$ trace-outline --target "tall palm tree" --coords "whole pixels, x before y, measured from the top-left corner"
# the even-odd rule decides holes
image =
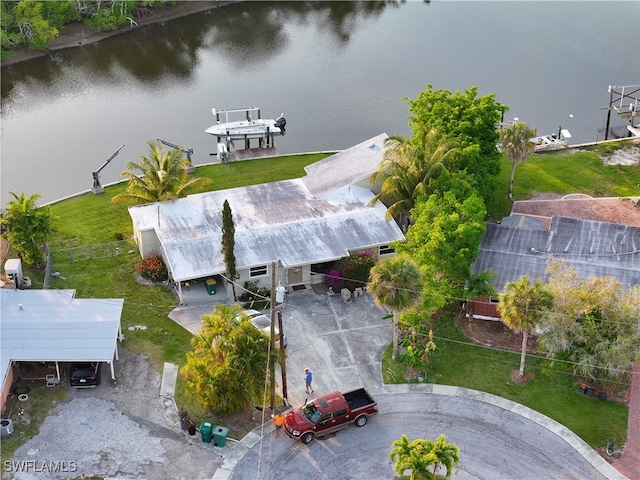
[[[148,141],[149,151],[148,157],[140,156],[140,163],[128,162],[127,169],[120,174],[129,180],[126,193],[117,195],[112,198],[112,203],[121,203],[140,204],[167,201],[172,201],[198,191],[211,182],[209,178],[195,178],[188,180],[186,168],[190,163],[181,150],[171,149],[165,152],[160,143]]]
[[[477,274],[471,273],[468,278],[464,290],[466,309],[469,321],[474,320],[474,315],[473,300],[482,295],[495,296],[497,292],[491,283],[496,276],[495,272],[489,270],[485,270]]]
[[[517,332],[523,332],[522,348],[519,375],[524,375],[528,335],[529,331],[537,326],[546,312],[553,304],[553,296],[545,284],[539,279],[532,284],[528,276],[523,276],[519,281],[506,284],[506,291],[499,295],[498,311],[507,326]]]
[[[367,287],[377,305],[390,309],[393,313],[393,342],[392,359],[396,359],[398,347],[398,321],[400,312],[416,305],[420,299],[422,284],[422,273],[418,265],[407,255],[402,253],[393,257],[384,259],[371,269],[369,280]]]
[[[525,122],[517,121],[510,124],[506,127],[499,130],[499,141],[501,151],[513,162],[511,170],[508,191],[508,195],[511,200],[512,196],[512,188],[514,180],[516,167],[519,162],[524,162],[528,156],[534,152],[534,144],[530,141],[535,135],[535,131],[528,126]]]
[[[385,140],[385,149],[382,161],[377,172],[373,173],[369,179],[371,184],[381,184],[381,191],[371,199],[369,206],[374,205],[379,199],[389,205],[386,215],[387,220],[409,212],[419,197],[428,193],[429,182],[446,172],[456,159],[460,151],[455,142],[444,137],[436,130],[430,130],[420,141],[401,135],[391,136]]]

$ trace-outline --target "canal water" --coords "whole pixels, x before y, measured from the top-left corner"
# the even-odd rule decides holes
[[[276,139],[278,153],[343,149],[381,133],[409,135],[407,98],[415,98],[428,84],[453,91],[478,86],[481,94],[496,93],[497,100],[510,106],[506,121],[518,116],[541,134],[556,133],[560,124],[571,131],[574,143],[603,140],[609,85],[640,84],[640,2],[558,2],[412,1],[393,4],[384,2],[257,2],[239,4],[143,28],[93,44],[57,52],[48,57],[1,68],[1,199],[3,204],[10,198],[9,191],[41,194],[45,203],[92,187],[92,174],[122,143],[126,147],[100,172],[102,185],[118,180],[127,163],[147,153],[146,142],[158,138],[194,149],[194,164],[215,162],[216,139],[203,131],[214,123],[210,108],[260,107],[263,118],[276,118],[283,112],[287,120],[287,135]],[[613,116],[612,125],[624,136],[624,121]]]

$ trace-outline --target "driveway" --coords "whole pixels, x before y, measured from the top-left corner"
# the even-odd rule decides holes
[[[319,295],[310,290],[290,293],[283,309],[284,328],[288,337],[287,359],[288,397],[292,405],[300,405],[305,399],[303,372],[306,367],[313,371],[315,396],[335,390],[343,391],[363,386],[373,394],[381,412],[361,428],[353,426],[307,445],[291,440],[283,432],[277,439],[267,428],[264,435],[250,435],[243,441],[248,451],[236,464],[228,462],[212,477],[223,479],[365,479],[394,477],[393,465],[387,458],[393,441],[405,433],[412,440],[416,438],[436,439],[441,433],[461,449],[460,462],[452,477],[462,479],[621,479],[625,478],[585,443],[560,424],[525,407],[495,396],[463,388],[425,384],[383,385],[380,360],[392,337],[391,321],[381,319],[386,312],[376,306],[369,295],[354,298],[351,303],[344,303],[340,296]]]
[[[70,389],[67,401],[56,406],[44,422],[38,434],[17,450],[13,458],[14,466],[3,465],[3,479],[13,474],[16,480],[101,477],[123,479],[177,479],[194,480],[208,478],[222,463],[221,456],[192,442],[174,422],[168,419],[159,396],[161,378],[144,355],[135,355],[121,348],[119,361],[115,363],[117,382],[114,386],[108,379],[108,368],[102,368],[103,384],[93,389]],[[68,376],[62,380],[68,382]]]

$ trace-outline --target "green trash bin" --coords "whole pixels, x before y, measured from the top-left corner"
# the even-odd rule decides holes
[[[206,283],[206,285],[207,291],[209,295],[213,295],[216,294],[216,289],[217,283],[215,279],[207,279],[205,283]]]
[[[209,443],[211,443],[212,439],[212,432],[214,428],[214,425],[210,422],[206,422],[206,421],[201,424],[200,429],[201,436],[202,442]]]
[[[226,444],[227,435],[229,430],[228,428],[221,426],[216,426],[213,432],[214,444],[220,447],[224,447]]]

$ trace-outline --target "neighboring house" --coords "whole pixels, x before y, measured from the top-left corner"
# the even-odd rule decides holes
[[[116,378],[112,361],[118,359],[117,339],[123,339],[120,323],[124,299],[75,299],[75,290],[34,290],[0,289],[0,377],[2,381],[2,394],[0,408],[2,410],[14,379],[14,367],[20,362],[49,362],[55,365],[55,369],[50,372],[60,382],[59,362],[106,362],[110,364],[111,377]]]
[[[496,275],[492,286],[501,293],[508,282],[517,281],[525,274],[534,281],[538,279],[547,280],[546,267],[547,260],[551,258],[566,261],[576,268],[581,279],[609,276],[616,278],[625,288],[640,284],[640,227],[596,220],[588,220],[558,216],[545,216],[554,211],[551,201],[540,202],[536,212],[529,203],[530,216],[518,214],[504,218],[500,224],[487,223],[487,230],[482,239],[478,257],[470,269],[475,274],[490,268]],[[473,302],[474,318],[500,320],[497,310],[498,298],[482,297]],[[598,208],[598,199],[583,199],[581,206],[587,216],[593,217]],[[635,218],[636,211],[640,219],[640,209],[632,206],[631,216],[626,219],[634,225],[640,225]],[[514,205],[514,211],[522,210],[523,206]],[[606,219],[605,212],[597,218]],[[576,209],[573,215],[581,215]],[[610,203],[612,199],[603,199]]]
[[[240,285],[252,280],[264,287],[270,287],[272,263],[277,264],[276,280],[286,288],[321,282],[328,263],[366,249],[378,255],[394,254],[388,245],[396,240],[404,240],[404,235],[396,223],[385,221],[386,208],[381,202],[371,208],[367,204],[375,196],[367,180],[382,162],[383,144],[388,135],[382,134],[307,167],[307,175],[303,178],[192,195],[175,201],[129,207],[134,234],[140,254],[144,257],[153,252],[161,254],[168,268],[170,277],[178,286],[178,293],[182,302],[182,282],[215,277],[218,284],[223,283],[229,292],[230,287],[223,279],[226,269],[222,253],[222,211],[224,200],[228,201],[232,211],[235,229],[235,256]]]

